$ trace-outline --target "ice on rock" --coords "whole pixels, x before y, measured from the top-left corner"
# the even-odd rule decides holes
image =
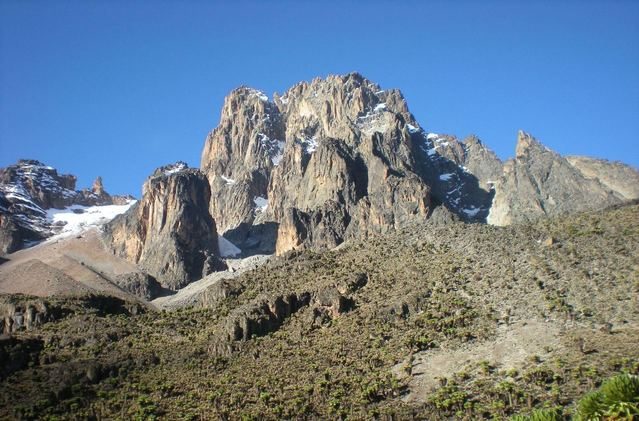
[[[230,241],[224,237],[220,235],[218,238],[218,245],[221,257],[234,257],[242,253],[242,251]]]
[[[223,175],[219,176],[225,181],[226,185],[232,185],[236,183],[236,180],[226,177]]]
[[[313,138],[308,138],[298,139],[299,143],[303,146],[304,150],[305,153],[310,154],[311,154],[317,150],[318,144],[316,137],[311,137]]]
[[[253,199],[255,206],[255,210],[258,212],[263,212],[267,209],[268,205],[268,201],[267,199],[263,197],[258,196]]]
[[[420,131],[420,129],[419,128],[414,126],[410,124],[407,124],[407,127],[410,133],[416,133]]]
[[[470,217],[473,217],[477,215],[481,210],[481,209],[474,206],[473,207],[465,209],[462,209],[462,213],[463,212]]]
[[[373,111],[376,112],[377,112],[388,109],[387,108],[386,103],[380,103],[375,106]]]
[[[169,175],[180,172],[187,168],[187,166],[184,162],[180,162],[173,165],[169,166],[169,168],[164,171],[164,175]]]
[[[118,215],[127,211],[136,201],[133,200],[124,205],[116,205],[94,206],[87,207],[79,205],[75,205],[62,209],[50,209],[46,211],[47,219],[55,226],[62,226],[62,229],[55,235],[46,241],[53,241],[67,236],[78,235],[91,228],[100,227],[114,218]]]

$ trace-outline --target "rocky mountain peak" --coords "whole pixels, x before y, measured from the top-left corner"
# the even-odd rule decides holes
[[[614,182],[607,184],[600,179],[599,175],[582,170],[565,158],[547,148],[530,134],[519,130],[515,158],[506,162],[502,173],[495,185],[495,195],[488,218],[489,223],[497,225],[506,225],[518,222],[530,221],[541,217],[602,208],[620,203],[625,199],[624,195],[616,189]],[[619,170],[607,165],[608,170],[618,174]]]
[[[287,114],[288,125],[296,128],[299,133],[290,133],[300,137],[329,137],[342,139],[354,143],[363,130],[369,134],[394,124],[394,120],[387,118],[389,112],[400,115],[404,123],[414,123],[414,119],[410,114],[405,100],[399,90],[386,90],[355,72],[342,76],[333,75],[323,79],[317,78],[310,83],[304,82],[297,84],[281,96],[274,95],[274,101],[283,114]]]
[[[2,227],[0,235],[0,252],[12,252],[22,247],[26,242],[42,240],[59,232],[62,227],[52,223],[46,210],[68,208],[75,205],[88,206],[119,204],[125,204],[133,197],[127,196],[112,196],[107,193],[100,177],[95,180],[91,189],[75,190],[77,178],[70,174],[59,174],[56,169],[37,160],[21,159],[16,164],[0,169],[0,223]]]
[[[115,254],[137,264],[165,287],[171,289],[177,289],[183,287],[189,283],[223,267],[219,259],[216,224],[208,211],[211,192],[208,181],[198,169],[190,169],[183,161],[156,169],[144,184],[142,199],[134,205],[124,214],[120,215],[104,227],[105,242],[109,245]]]
[[[58,174],[57,170],[36,160],[21,159],[16,164],[0,169],[0,189],[8,199],[28,199],[44,209],[55,207],[60,208],[70,205],[73,201],[77,194],[75,187],[77,178],[69,174]]]
[[[415,172],[411,131],[418,127],[399,90],[384,90],[356,72],[342,76],[330,76],[299,83],[281,95],[275,94],[272,102],[260,91],[245,86],[234,90],[225,100],[220,123],[207,137],[200,165],[211,183],[212,195],[210,210],[221,231],[241,243],[259,226],[276,227],[294,213],[299,221],[316,220],[307,212],[316,212],[330,219],[326,212],[343,214],[348,222],[357,205],[362,216],[371,212],[370,192],[391,179],[394,186],[382,194],[394,196],[404,183],[423,183]],[[337,233],[330,234],[336,242],[377,225],[394,224],[399,215],[382,211],[382,204],[373,199],[374,207],[381,206],[373,222],[344,223]],[[428,211],[428,188],[424,185],[415,189],[421,193],[407,195],[416,201],[411,207],[419,214]],[[269,247],[273,247],[276,239],[268,238]],[[300,225],[289,219],[289,227]],[[289,244],[305,242],[299,238]],[[350,225],[353,234],[345,233]],[[322,238],[321,234],[307,237]]]
[[[516,147],[515,151],[515,155],[517,159],[522,159],[528,157],[535,154],[546,153],[554,153],[542,144],[534,137],[530,134],[520,129],[518,132]]]
[[[319,246],[330,247],[347,239],[393,229],[413,219],[428,216],[434,204],[440,204],[464,220],[485,221],[490,211],[493,221],[514,221],[513,217],[499,218],[500,198],[515,174],[527,174],[533,185],[546,185],[554,176],[580,180],[578,190],[594,188],[597,206],[615,202],[615,193],[600,188],[601,182],[584,181],[583,171],[579,170],[524,131],[519,131],[515,159],[504,163],[474,135],[460,141],[456,137],[425,132],[413,117],[401,92],[395,89],[384,89],[357,73],[334,75],[296,84],[282,94],[274,93],[272,101],[261,91],[246,87],[235,88],[225,100],[219,125],[208,135],[202,155],[201,166],[211,185],[210,212],[222,233],[243,249],[254,247],[268,253],[275,247],[278,253],[294,248]],[[513,198],[514,214],[521,216],[536,207],[542,214],[565,211],[576,201],[569,197],[575,190],[553,186],[532,201],[540,205],[523,205],[524,197]],[[559,200],[567,205],[555,205]]]
[[[101,196],[105,194],[105,192],[102,177],[98,176],[94,181],[92,185],[91,191],[96,195]]]

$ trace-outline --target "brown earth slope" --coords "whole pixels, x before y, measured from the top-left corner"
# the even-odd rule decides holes
[[[141,273],[135,265],[113,255],[104,245],[97,230],[90,230],[80,236],[73,236],[44,242],[38,245],[4,256],[5,262],[0,265],[0,293],[19,293],[45,297],[57,295],[76,295],[88,292],[105,294],[129,300],[136,299],[132,294],[122,289],[117,280],[132,274]]]

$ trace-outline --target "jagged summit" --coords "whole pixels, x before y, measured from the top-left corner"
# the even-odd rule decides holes
[[[518,134],[515,157],[504,163],[503,172],[495,184],[496,192],[487,221],[492,224],[501,225],[533,220],[540,217],[557,215],[606,207],[639,197],[626,189],[627,196],[621,193],[620,183],[605,183],[605,172],[617,174],[624,171],[632,179],[639,180],[639,175],[629,167],[625,166],[616,167],[610,163],[603,165],[600,171],[587,173],[581,170],[569,160],[549,149],[531,135],[520,130]]]
[[[418,127],[399,90],[384,90],[358,74],[352,73],[344,76],[334,76],[296,84],[281,95],[275,94],[272,101],[255,89],[242,87],[231,92],[225,99],[220,124],[207,137],[202,156],[201,167],[211,183],[212,191],[210,210],[220,230],[237,242],[244,244],[249,241],[262,250],[272,250],[276,243],[279,252],[305,245],[330,246],[363,232],[381,232],[414,215],[426,215],[429,210],[429,189],[419,175],[413,155],[411,132]],[[338,227],[321,221],[339,220]],[[392,198],[400,194],[405,201],[398,201]],[[262,233],[257,237],[251,233],[256,230]]]
[[[503,163],[476,135],[464,139],[430,132],[415,120],[401,91],[383,88],[356,72],[300,82],[271,98],[256,88],[241,86],[231,91],[224,100],[219,123],[206,137],[199,171],[180,161],[154,170],[143,189],[146,200],[130,211],[131,216],[121,223],[112,242],[116,251],[138,264],[145,249],[161,250],[150,236],[154,232],[164,238],[174,238],[171,225],[185,230],[180,236],[192,235],[203,240],[185,248],[176,243],[175,250],[200,250],[205,261],[220,254],[214,243],[217,232],[225,237],[219,243],[232,242],[246,255],[279,253],[302,248],[329,249],[347,240],[384,233],[430,217],[437,207],[440,220],[456,219],[504,225],[551,215],[603,207],[639,197],[639,191],[626,181],[639,180],[638,172],[628,166],[575,157],[565,159],[522,130],[518,132],[514,158]],[[49,206],[55,201],[108,196],[99,178],[90,190],[75,192],[75,177],[60,175],[40,162],[26,160],[0,174],[5,180],[6,195],[1,197],[0,206],[20,192],[10,174],[41,174],[22,184],[33,190],[31,195]],[[153,258],[148,266],[152,272],[159,263],[171,266],[172,275],[156,274],[168,288],[179,288],[216,266],[195,264],[194,270]],[[196,217],[200,231],[215,227],[213,235],[189,233],[183,211]],[[173,222],[168,226],[164,218],[174,213]],[[126,231],[135,230],[141,237],[129,236]],[[208,191],[200,182],[206,177]],[[60,190],[51,196],[47,191]]]
[[[515,153],[516,158],[523,158],[531,154],[540,153],[555,153],[543,145],[532,135],[522,130],[518,131]]]
[[[62,210],[76,206],[86,207],[112,205],[124,205],[134,198],[127,196],[112,196],[107,193],[100,177],[95,180],[91,189],[75,190],[77,178],[70,174],[59,174],[56,169],[37,160],[21,159],[16,164],[0,169],[0,251],[8,253],[23,247],[27,243],[41,240],[65,230],[62,222],[53,221],[54,209]]]
[[[297,83],[282,94],[274,94],[272,100],[259,90],[242,86],[226,96],[219,125],[207,136],[200,166],[212,185],[210,211],[222,233],[236,243],[266,251],[276,248],[279,253],[301,247],[331,247],[347,239],[395,229],[411,220],[427,217],[434,206],[442,205],[460,218],[471,221],[486,221],[493,205],[493,196],[512,196],[517,187],[502,179],[512,179],[511,162],[504,163],[474,135],[460,141],[456,137],[426,132],[414,118],[401,92],[396,89],[384,89],[356,72]],[[542,166],[562,157],[546,148],[531,135],[519,131],[515,162],[526,160],[539,161]],[[521,197],[506,207],[500,198],[490,221],[500,224],[518,221],[530,206],[517,207]],[[587,193],[575,195],[560,194],[565,204],[558,207],[562,213],[573,207],[572,201],[583,202],[578,209],[616,203],[615,194],[599,193],[603,200],[586,200]],[[580,186],[574,191],[596,189],[599,182],[585,181],[582,173],[567,163],[570,169],[565,175]],[[555,197],[534,197],[541,208],[552,208]],[[495,217],[507,207],[516,209],[505,218]]]

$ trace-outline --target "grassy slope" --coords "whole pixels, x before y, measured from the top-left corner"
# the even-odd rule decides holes
[[[0,384],[0,417],[68,415],[123,418],[156,416],[189,419],[240,418],[341,417],[368,418],[376,414],[438,419],[446,417],[500,417],[544,405],[568,405],[609,375],[621,371],[639,372],[639,348],[639,205],[505,228],[457,223],[439,227],[426,223],[323,254],[307,252],[272,262],[233,281],[238,294],[208,308],[136,315],[104,315],[81,310],[34,331],[18,335],[25,347],[34,337],[43,348],[33,352],[30,367],[13,373]],[[238,308],[283,294],[342,284],[361,272],[369,278],[366,286],[350,294],[356,308],[331,319],[319,318],[311,305],[290,316],[277,331],[243,342],[233,342],[229,353],[219,353],[226,317]],[[532,321],[557,333],[541,351],[515,364],[489,354],[468,360],[454,360],[461,350],[482,349],[502,333]],[[452,370],[432,388],[417,382],[430,374],[413,371],[413,361],[427,361],[450,353]],[[607,332],[606,323],[612,323],[612,333]],[[543,244],[552,236],[554,244]]]

